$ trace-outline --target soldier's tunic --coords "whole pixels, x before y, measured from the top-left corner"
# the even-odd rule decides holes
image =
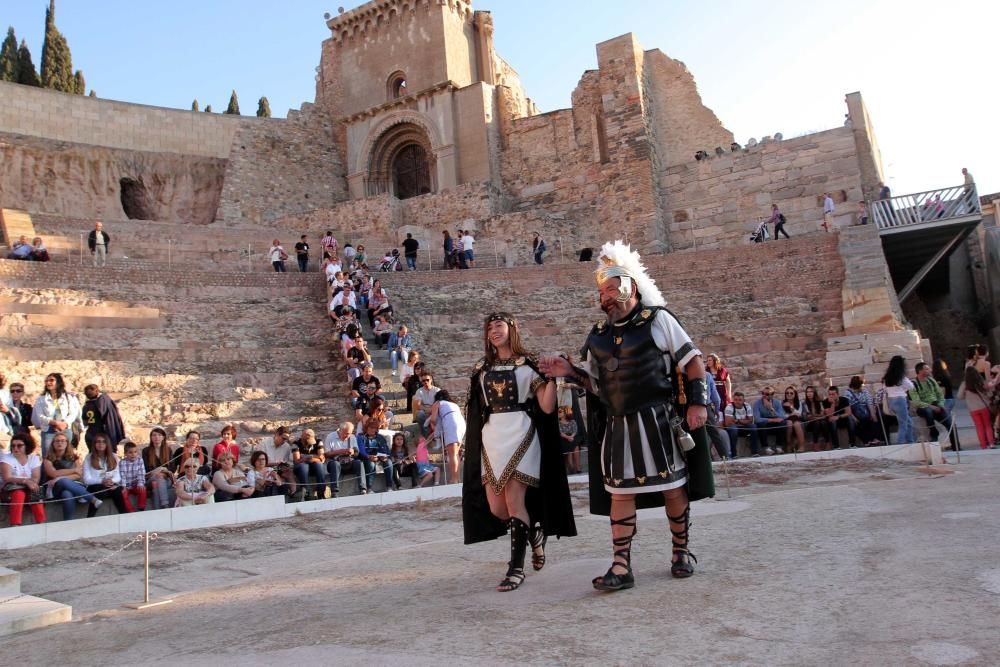
[[[669,420],[675,415],[674,407],[677,365],[683,369],[692,358],[701,354],[675,317],[662,307],[644,307],[641,303],[626,318],[613,324],[602,322],[594,326],[581,352],[582,367],[590,376],[607,415],[607,425],[601,441],[601,471],[606,490],[611,494],[659,492],[683,486],[688,478],[685,462],[673,435]]]

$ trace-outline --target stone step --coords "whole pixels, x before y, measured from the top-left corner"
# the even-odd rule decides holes
[[[70,606],[21,593],[19,573],[0,566],[0,637],[70,621],[72,617],[72,610]]]
[[[20,573],[0,566],[0,599],[5,599],[13,596],[20,595]]]

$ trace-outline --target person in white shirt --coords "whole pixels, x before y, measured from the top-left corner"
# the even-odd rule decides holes
[[[833,226],[834,202],[829,192],[824,193],[823,208],[823,221],[822,226],[825,231],[832,231]]]
[[[130,508],[125,502],[121,482],[121,477],[117,458],[111,449],[106,434],[97,434],[93,442],[93,449],[84,461],[83,472],[83,483],[89,492],[98,498],[88,508],[87,516],[91,517],[95,515],[102,499],[111,498],[119,514],[130,513]]]
[[[20,433],[13,436],[10,441],[10,453],[0,456],[0,496],[0,501],[9,505],[8,512],[11,526],[21,526],[24,505],[28,504],[31,510],[36,524],[44,523],[46,519],[44,506],[41,502],[40,484],[42,461],[34,452],[35,444],[31,437],[25,434]]]
[[[435,397],[440,388],[433,384],[433,378],[431,374],[425,372],[421,377],[421,385],[414,395],[413,406],[414,422],[419,424],[421,429],[422,434],[426,437],[430,432],[430,411],[435,401]]]
[[[474,268],[474,249],[475,239],[470,230],[465,230],[463,238],[463,251],[465,256],[465,260],[469,268]]]
[[[896,444],[908,444],[916,441],[912,419],[909,414],[908,392],[914,388],[912,381],[906,376],[905,359],[900,354],[891,358],[883,379],[885,396],[892,415],[896,417],[898,423],[897,440]]]
[[[724,426],[729,436],[732,458],[737,458],[738,439],[741,435],[749,439],[751,455],[758,456],[760,447],[758,435],[752,408],[746,404],[743,392],[734,392],[733,401],[724,408]]]
[[[344,421],[338,430],[330,433],[324,440],[328,486],[333,498],[338,497],[341,475],[346,471],[350,476],[358,479],[362,495],[367,492],[366,478],[362,473],[362,462],[357,459],[358,447],[356,438],[353,434],[354,428],[353,423]]]
[[[342,315],[345,307],[349,307],[355,311],[357,308],[357,301],[351,284],[348,280],[344,285],[343,289],[334,296],[329,305],[329,309],[332,313],[331,318],[338,317]]]
[[[274,239],[272,245],[268,251],[268,255],[275,272],[286,273],[284,262],[288,257],[287,253],[281,245],[279,239]]]
[[[254,447],[254,451],[262,451],[267,454],[268,465],[273,467],[279,463],[286,463],[291,464],[292,460],[292,449],[289,441],[291,435],[289,429],[284,426],[279,426],[272,438],[264,438]]]
[[[50,373],[45,380],[45,390],[36,401],[32,414],[32,422],[41,433],[42,458],[47,454],[50,443],[56,434],[64,432],[72,443],[72,424],[80,418],[81,408],[78,399],[72,394],[67,392],[63,376],[59,373]]]

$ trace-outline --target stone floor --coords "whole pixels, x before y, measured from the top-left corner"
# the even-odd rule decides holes
[[[135,546],[116,554],[125,538],[68,543],[1,553],[4,564],[22,572],[25,592],[72,604],[79,621],[6,639],[5,661],[98,664],[113,655],[117,662],[155,664],[325,664],[357,659],[367,664],[584,664],[997,664],[1000,659],[994,624],[1000,601],[1000,568],[995,561],[1000,505],[996,490],[1000,453],[968,452],[941,472],[903,463],[849,461],[840,466],[797,464],[733,489],[733,498],[695,503],[692,547],[701,559],[695,578],[672,581],[667,569],[668,537],[662,513],[644,511],[634,552],[637,588],[614,594],[596,594],[588,580],[608,567],[607,520],[587,515],[583,489],[574,490],[579,537],[549,544],[549,565],[513,594],[494,593],[507,554],[504,541],[463,547],[458,500],[395,508],[356,508],[262,524],[166,535],[153,545],[153,596],[172,595],[173,604],[136,613],[121,606],[141,595],[141,555]]]

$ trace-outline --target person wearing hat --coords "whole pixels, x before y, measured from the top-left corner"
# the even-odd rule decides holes
[[[313,499],[320,500],[324,499],[327,485],[327,474],[324,444],[318,441],[314,429],[305,429],[299,438],[292,445],[292,452],[293,472],[299,485],[304,491],[306,500]],[[317,480],[313,486],[309,484],[310,474]]]
[[[592,579],[593,588],[603,591],[617,591],[635,586],[630,557],[638,508],[665,506],[672,538],[671,575],[680,578],[692,576],[694,570],[688,544],[690,501],[715,495],[705,426],[709,397],[702,355],[674,315],[667,310],[663,296],[641,262],[639,254],[620,241],[606,243],[599,254],[596,278],[604,319],[593,327],[582,349],[580,363],[574,366],[564,354],[550,354],[538,364],[548,377],[568,377],[591,393],[587,411],[591,421],[590,436],[600,438],[589,447],[590,512],[610,516],[614,563],[604,575]],[[681,429],[682,409],[690,434]]]

